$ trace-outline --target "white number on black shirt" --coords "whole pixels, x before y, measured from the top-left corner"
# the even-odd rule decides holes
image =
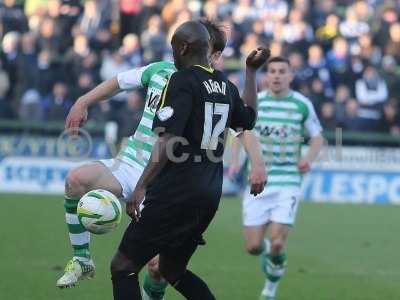
[[[205,102],[205,113],[204,118],[205,116],[203,135],[202,139],[201,148],[204,149],[216,150],[218,145],[218,139],[220,134],[225,130],[228,117],[229,109],[229,104]],[[221,119],[217,122],[214,128],[212,128],[213,124],[213,115],[220,115]]]

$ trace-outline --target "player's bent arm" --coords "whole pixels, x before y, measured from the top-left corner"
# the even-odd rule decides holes
[[[246,130],[238,137],[243,145],[250,159],[251,166],[250,173],[250,179],[251,187],[250,194],[256,195],[262,192],[267,181],[266,167],[262,156],[262,152],[261,145],[258,139],[252,131]]]
[[[265,163],[262,156],[261,144],[260,144],[259,140],[252,131],[246,129],[243,133],[238,136],[238,137],[245,149],[247,154],[248,154],[252,167],[255,166],[259,166],[263,168],[265,171]]]
[[[242,94],[242,98],[245,104],[252,108],[255,112],[257,117],[257,89],[256,74],[256,70],[246,67],[245,86]]]
[[[303,159],[304,160],[305,160],[310,164],[316,160],[323,146],[325,141],[322,135],[321,134],[311,138],[309,144],[309,149]]]
[[[66,119],[65,128],[68,129],[72,129],[81,127],[86,121],[88,113],[88,108],[92,105],[96,103],[107,99],[111,97],[120,91],[119,85],[116,77],[115,77],[100,84],[90,91],[79,98],[76,102],[71,108]]]
[[[121,89],[120,89],[117,77],[113,77],[113,78],[105,81],[101,83],[90,91],[79,98],[78,99],[76,103],[82,105],[86,107],[90,107],[92,105],[101,101],[107,100],[119,92],[123,90]]]
[[[244,90],[242,95],[243,101],[255,111],[257,116],[257,90],[256,73],[259,68],[269,59],[270,53],[269,49],[262,47],[260,47],[252,51],[246,59],[246,70],[245,85]]]
[[[131,218],[138,220],[140,217],[140,205],[144,199],[147,187],[161,171],[167,163],[168,159],[168,153],[170,142],[174,135],[169,133],[165,133],[160,136],[154,144],[152,153],[150,159],[143,172],[139,179],[134,191],[131,195],[127,201],[126,207],[127,213]]]
[[[232,141],[231,150],[231,158],[228,171],[228,175],[231,180],[234,180],[235,176],[239,171],[241,166],[240,165],[240,153],[242,145],[242,144],[239,139],[235,136],[234,136]]]

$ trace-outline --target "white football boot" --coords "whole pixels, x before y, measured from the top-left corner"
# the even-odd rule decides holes
[[[87,262],[80,261],[79,259],[73,258],[67,264],[65,268],[65,272],[61,278],[57,282],[57,287],[62,288],[66,288],[75,286],[78,281],[82,279],[89,278],[93,278],[95,274],[95,266],[92,260],[88,260]]]

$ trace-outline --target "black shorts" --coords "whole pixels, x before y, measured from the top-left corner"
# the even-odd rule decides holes
[[[119,247],[119,251],[132,260],[136,266],[144,266],[150,259],[159,254],[178,256],[191,256],[197,247],[197,246],[205,243],[203,239],[202,235],[212,220],[216,212],[215,207],[208,209],[190,206],[174,205],[163,203],[149,203],[143,208],[139,222],[132,221],[126,229]]]

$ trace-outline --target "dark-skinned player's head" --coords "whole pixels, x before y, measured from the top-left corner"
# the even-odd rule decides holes
[[[172,46],[175,66],[176,66],[178,70],[189,66],[195,64],[207,64],[208,60],[209,47],[210,43],[210,35],[207,30],[206,27],[199,22],[193,21],[188,21],[179,26],[176,30],[172,38],[171,44]]]
[[[227,41],[226,31],[225,31],[223,26],[213,21],[206,19],[200,19],[199,22],[205,26],[208,31],[210,35],[211,41],[211,45],[209,55],[209,61],[212,66],[213,66],[218,62],[226,45]]]

